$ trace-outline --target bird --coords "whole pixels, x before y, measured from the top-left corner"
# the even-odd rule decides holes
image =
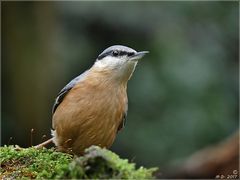
[[[128,81],[131,77],[139,60],[149,52],[147,51],[142,51],[138,52],[132,48],[121,45],[114,45],[104,50],[97,58],[92,67],[69,82],[58,94],[52,109],[52,140],[58,150],[65,152],[72,153],[76,155],[82,155],[85,149],[93,145],[94,145],[104,148],[110,148],[114,141],[118,132],[125,126],[125,124],[128,108],[127,85]]]

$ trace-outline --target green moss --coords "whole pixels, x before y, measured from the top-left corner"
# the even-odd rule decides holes
[[[39,177],[46,178],[52,178],[58,174],[63,172],[68,168],[68,164],[71,162],[72,158],[70,155],[54,151],[54,149],[44,149],[46,148],[40,149],[31,148],[21,149],[17,149],[12,146],[6,147],[0,147],[0,160],[1,168],[0,173],[1,173],[0,177],[8,177],[15,178],[19,177],[24,178],[22,177],[41,178]]]
[[[148,179],[153,178],[152,173],[157,169],[155,168],[148,169],[141,167],[137,170],[134,163],[129,163],[128,160],[120,159],[118,155],[108,150],[100,148],[96,146],[91,147],[86,150],[84,156],[73,158],[71,155],[59,152],[57,152],[53,149],[39,149],[31,148],[21,149],[17,149],[12,146],[6,147],[0,147],[0,162],[1,166],[0,173],[0,178],[56,178],[68,179],[72,178],[91,179],[105,179],[109,178],[114,179]]]

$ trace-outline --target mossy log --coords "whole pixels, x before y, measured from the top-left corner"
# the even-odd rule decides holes
[[[93,146],[87,149],[86,150],[84,155],[80,157],[75,157],[71,155],[64,153],[58,152],[53,149],[48,149],[44,148],[40,149],[37,149],[33,147],[24,149],[25,148],[16,148],[13,146],[5,146],[0,148],[0,162],[1,166],[0,173],[0,179],[30,178],[32,179],[36,178],[59,179],[102,179],[152,179],[154,178],[153,174],[156,170],[156,168],[152,168],[148,169],[143,167],[137,169],[134,163],[129,163],[128,160],[119,158],[119,156],[112,152],[106,149],[102,149],[96,146]]]

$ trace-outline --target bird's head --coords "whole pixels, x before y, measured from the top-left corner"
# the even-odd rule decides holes
[[[131,76],[139,59],[140,59],[149,51],[144,51],[138,52],[131,48],[125,46],[119,45],[114,45],[104,50],[98,57],[93,67],[101,71],[107,71],[111,72],[112,77],[115,77],[121,80],[125,80],[127,81]]]

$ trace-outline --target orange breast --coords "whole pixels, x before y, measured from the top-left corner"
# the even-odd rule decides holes
[[[101,147],[110,147],[114,140],[119,126],[122,120],[127,107],[127,97],[125,84],[120,83],[116,83],[97,74],[88,75],[85,80],[75,86],[65,97],[63,101],[56,110],[53,116],[53,127],[56,131],[55,143],[61,149],[65,151],[71,150],[76,154],[82,154],[86,148],[92,145],[97,145]]]

